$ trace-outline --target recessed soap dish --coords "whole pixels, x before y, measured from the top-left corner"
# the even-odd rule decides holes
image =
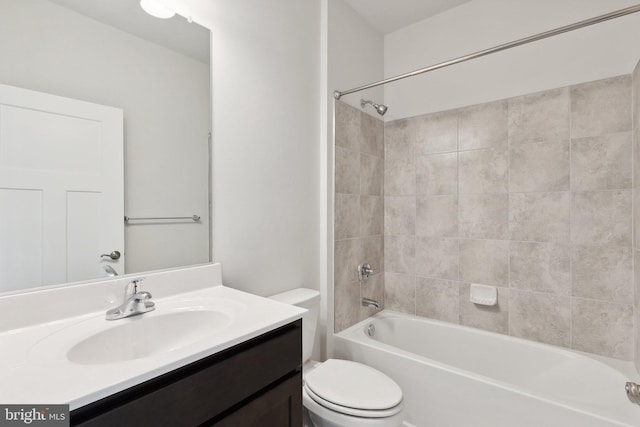
[[[493,306],[497,304],[497,288],[494,286],[490,286],[478,284],[471,284],[470,289],[470,301],[476,304],[489,306]]]

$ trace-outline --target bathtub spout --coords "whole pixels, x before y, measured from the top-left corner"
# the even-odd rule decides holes
[[[377,301],[367,298],[362,298],[362,306],[365,307],[370,307],[374,308],[378,310],[380,309],[380,303]]]
[[[640,405],[640,385],[637,384],[632,382],[627,382],[625,388],[626,393],[628,398],[631,402],[635,404]]]

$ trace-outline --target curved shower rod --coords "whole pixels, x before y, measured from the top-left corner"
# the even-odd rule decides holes
[[[432,71],[474,59],[547,38],[617,18],[628,15],[633,13],[640,12],[640,4],[629,7],[561,27],[500,45],[433,65],[366,85],[343,91],[335,90],[333,94],[335,99],[339,99],[343,96],[403,79]]]

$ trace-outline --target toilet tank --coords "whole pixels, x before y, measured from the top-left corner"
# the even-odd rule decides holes
[[[302,328],[303,334],[302,340],[303,344],[302,361],[303,363],[310,359],[312,353],[319,314],[320,294],[318,291],[306,288],[297,288],[292,290],[277,294],[269,297],[271,299],[284,303],[307,309],[308,311],[302,316],[303,324]]]

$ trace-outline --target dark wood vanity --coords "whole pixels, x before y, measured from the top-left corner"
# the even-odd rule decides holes
[[[302,321],[298,320],[289,324],[133,387],[75,410],[71,412],[71,425],[87,427],[203,426],[264,427],[302,426],[302,373],[301,369],[302,345]]]

